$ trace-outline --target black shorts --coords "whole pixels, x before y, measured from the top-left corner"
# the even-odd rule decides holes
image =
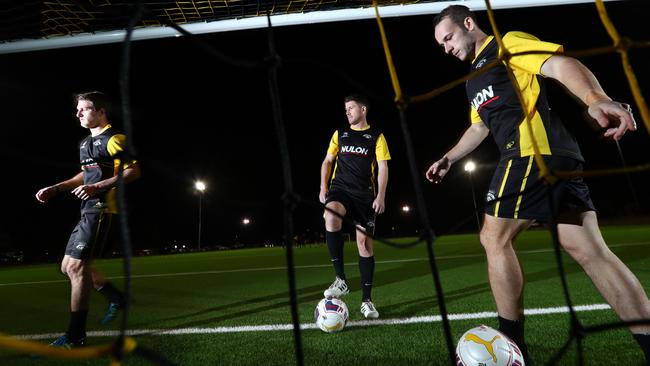
[[[349,215],[353,220],[355,225],[361,226],[366,232],[372,235],[374,234],[375,224],[375,213],[372,207],[374,201],[374,197],[371,193],[365,194],[363,193],[357,194],[335,188],[333,188],[327,193],[326,204],[330,202],[339,202],[346,208],[346,216]]]
[[[66,247],[65,255],[69,255],[73,258],[78,259],[90,259],[102,251],[105,244],[108,240],[111,233],[112,221],[113,215],[99,210],[82,210],[80,220],[72,232]]]
[[[571,178],[566,180],[560,179],[551,187],[539,179],[539,170],[533,156],[501,160],[494,173],[486,199],[485,214],[496,217],[522,219],[532,219],[542,222],[548,222],[551,216],[548,195],[552,195],[556,215],[578,211],[595,211],[588,188],[582,177]],[[582,162],[571,158],[558,156],[544,156],[544,160],[551,172],[556,171],[583,171]]]

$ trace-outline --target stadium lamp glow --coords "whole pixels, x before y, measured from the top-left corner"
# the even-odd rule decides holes
[[[471,173],[476,169],[476,165],[473,161],[469,161],[465,164],[464,169],[465,171]]]
[[[410,206],[406,205],[403,205],[401,209],[404,213],[406,213],[410,212]]]
[[[201,192],[204,192],[206,188],[206,186],[204,182],[200,181],[196,181],[195,184],[195,189]]]
[[[252,221],[248,218],[243,218],[242,220],[242,224],[245,225],[249,225],[251,222]]]

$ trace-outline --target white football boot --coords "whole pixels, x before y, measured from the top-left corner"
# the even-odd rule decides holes
[[[336,278],[329,288],[325,290],[323,294],[327,298],[338,298],[349,293],[349,289],[347,284],[345,280],[343,280],[338,277]]]
[[[364,301],[366,302],[362,302],[360,311],[364,316],[367,319],[375,319],[379,317],[379,314],[374,305],[371,301]]]

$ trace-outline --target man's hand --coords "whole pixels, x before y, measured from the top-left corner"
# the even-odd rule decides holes
[[[588,109],[588,114],[597,122],[599,126],[605,129],[603,137],[608,138],[612,138],[617,141],[621,139],[627,130],[636,131],[637,127],[630,107],[628,104],[605,100],[601,100],[591,104]]]
[[[373,202],[372,207],[375,213],[378,214],[382,214],[385,210],[385,203],[384,198],[378,197],[377,196]]]
[[[449,170],[451,165],[445,156],[431,165],[425,174],[426,179],[433,183],[437,184],[440,183]]]
[[[59,190],[57,186],[50,186],[41,189],[37,192],[35,196],[38,201],[42,203],[47,203],[52,197],[56,196],[59,192]]]
[[[327,203],[326,202],[326,198],[327,194],[328,191],[327,188],[321,188],[319,195],[319,201],[323,204]]]
[[[99,190],[95,185],[81,185],[70,191],[79,198],[83,200],[86,200],[96,195]]]

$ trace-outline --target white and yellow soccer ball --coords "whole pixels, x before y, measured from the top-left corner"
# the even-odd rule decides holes
[[[456,350],[456,362],[458,366],[476,366],[480,365],[489,366],[525,366],[523,355],[515,343],[502,333],[486,325],[482,325],[471,329],[464,333],[458,342]]]
[[[337,298],[323,298],[317,305],[314,311],[314,316],[316,324],[321,330],[327,333],[332,333],[337,332],[343,329],[347,323],[349,314],[346,304],[341,300]]]

